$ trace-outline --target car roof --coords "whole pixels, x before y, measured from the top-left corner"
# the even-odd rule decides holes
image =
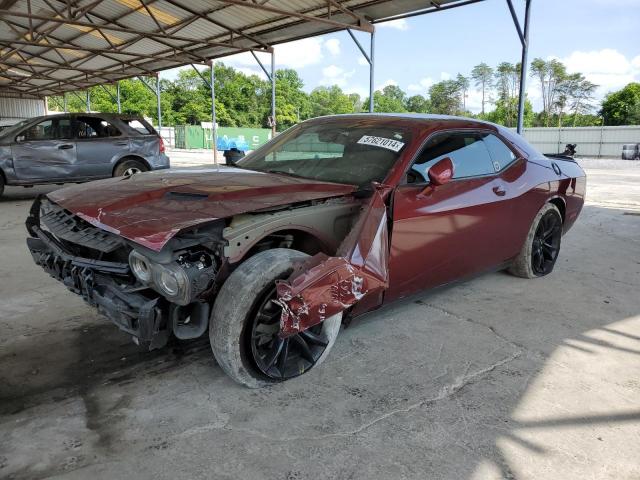
[[[486,121],[474,118],[468,117],[449,115],[414,113],[368,113],[363,113],[339,114],[325,116],[316,118],[364,118],[380,118],[381,120],[385,119],[394,118],[412,120],[422,123],[432,122],[436,121],[441,122],[471,122],[488,126],[497,127],[497,125]]]
[[[104,118],[129,119],[143,119],[142,115],[130,114],[125,114],[102,112],[93,112],[89,113],[79,112],[55,112],[47,115],[37,116],[28,120],[42,120],[64,116],[72,116],[95,117]]]

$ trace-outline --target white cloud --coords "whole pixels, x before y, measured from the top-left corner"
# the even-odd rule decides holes
[[[320,63],[324,58],[322,50],[323,44],[331,41],[326,41],[316,37],[304,39],[275,46],[275,61],[278,68],[287,68],[298,69]],[[246,52],[227,57],[222,60],[225,64],[237,67],[250,67],[255,68],[258,64],[249,52]],[[270,68],[270,55],[265,53],[258,52],[256,54],[266,68]],[[331,47],[327,47],[328,51],[336,46]]]
[[[429,89],[435,82],[431,77],[424,77],[416,84],[410,84],[407,88],[410,92],[417,93],[427,94]]]
[[[346,71],[342,68],[335,65],[330,65],[322,69],[323,76],[318,83],[322,85],[328,86],[337,85],[342,88],[346,86],[349,80],[354,74],[356,70]]]
[[[583,73],[588,80],[600,86],[598,90],[598,95],[603,96],[608,92],[622,88],[628,83],[640,80],[640,55],[630,60],[629,60],[621,53],[614,49],[606,48],[604,49],[586,52],[580,51],[575,51],[561,60],[566,65],[568,73],[573,73],[578,72]]]
[[[376,25],[377,27],[386,28],[391,28],[399,30],[404,31],[408,30],[409,28],[408,22],[404,19],[396,19],[398,20],[393,20],[385,22],[380,23]]]
[[[326,49],[331,55],[336,56],[340,54],[341,52],[340,44],[340,40],[336,38],[331,38],[327,40],[326,40],[324,45]]]
[[[398,85],[397,81],[396,81],[392,79],[387,79],[386,81],[376,87],[375,90],[382,90],[387,86],[392,85],[396,86]]]
[[[361,55],[358,58],[357,63],[362,66],[369,66],[369,64],[367,60]]]
[[[452,76],[450,73],[446,72],[441,72],[440,77],[441,80],[444,81],[449,80],[453,77]]]
[[[480,113],[482,109],[482,91],[478,89],[471,89],[467,91],[467,96],[465,100],[465,105],[466,109],[474,113]],[[485,98],[485,111],[489,111],[493,109],[493,106],[487,102]]]
[[[322,39],[316,38],[308,38],[297,41],[283,44],[275,46],[276,64],[284,67],[296,69],[319,63],[323,59],[322,50]]]

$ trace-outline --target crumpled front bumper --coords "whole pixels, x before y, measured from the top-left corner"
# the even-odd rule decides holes
[[[97,308],[99,312],[108,318],[122,330],[132,335],[136,342],[151,349],[160,348],[166,344],[169,333],[167,322],[169,305],[162,297],[150,298],[144,295],[137,289],[126,286],[129,273],[129,264],[103,261],[74,256],[69,252],[51,235],[36,225],[30,225],[30,232],[36,236],[27,239],[27,245],[36,264],[40,266],[54,278],[62,282],[69,290],[81,296],[88,304]],[[123,282],[117,282],[118,276]]]

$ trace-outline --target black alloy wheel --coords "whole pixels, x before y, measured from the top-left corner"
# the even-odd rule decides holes
[[[304,331],[286,338],[280,338],[278,334],[280,329],[281,306],[276,303],[277,295],[275,285],[262,296],[257,304],[249,332],[249,341],[253,360],[258,370],[269,378],[279,381],[283,381],[303,374],[314,366],[325,350],[329,342],[323,333],[322,324],[316,325]]]
[[[559,252],[562,232],[562,222],[558,215],[555,211],[548,211],[541,219],[536,230],[533,241],[531,260],[531,266],[536,275],[545,275],[551,272],[553,268]]]

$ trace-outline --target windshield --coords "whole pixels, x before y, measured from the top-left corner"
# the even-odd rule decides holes
[[[403,149],[410,139],[410,133],[404,128],[380,125],[369,120],[356,120],[352,118],[331,121],[304,123],[291,128],[270,142],[238,162],[239,167],[266,172],[287,174],[317,180],[348,184],[366,187],[373,181],[381,182],[398,159]]]

